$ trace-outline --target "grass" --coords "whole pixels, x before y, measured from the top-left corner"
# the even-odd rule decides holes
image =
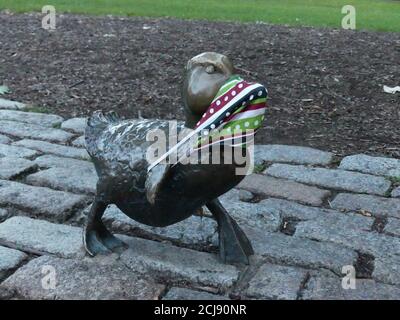
[[[52,111],[51,110],[45,107],[41,106],[29,106],[22,111],[26,111],[24,112],[40,113],[48,114]]]
[[[231,0],[227,1],[215,0],[90,0],[0,0],[0,9],[8,9],[15,12],[41,11],[42,6],[50,4],[55,6],[57,12],[66,12],[99,15],[107,14],[129,16],[168,17],[174,17],[186,19],[199,19],[246,22],[252,22],[259,21],[276,24],[281,24],[341,28],[341,21],[344,15],[340,11],[344,5],[351,4],[356,8],[357,16],[357,29],[363,29],[400,32],[400,1],[392,0],[267,0]]]
[[[255,164],[254,166],[253,173],[255,173],[259,174],[263,173],[266,168],[267,168],[267,164],[263,163],[264,164]]]
[[[400,176],[391,176],[393,177],[389,177],[389,179],[393,184],[400,185]]]

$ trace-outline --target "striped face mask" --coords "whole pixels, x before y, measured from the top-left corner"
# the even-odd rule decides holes
[[[263,85],[256,83],[250,83],[235,75],[229,79],[223,84],[209,107],[200,120],[196,125],[195,129],[183,139],[171,148],[156,161],[149,166],[148,171],[167,158],[173,153],[177,153],[177,159],[190,156],[193,152],[210,146],[216,144],[228,144],[232,146],[240,146],[245,147],[248,142],[254,139],[254,134],[262,125],[266,108],[267,90]]]
[[[254,134],[261,126],[263,121],[266,108],[267,91],[265,87],[260,84],[247,82],[238,76],[232,76],[220,89],[210,106],[196,125],[195,130],[200,136],[198,145],[193,149],[196,150],[215,143],[226,143],[230,141],[231,146],[241,145],[245,146],[247,142],[254,138]]]

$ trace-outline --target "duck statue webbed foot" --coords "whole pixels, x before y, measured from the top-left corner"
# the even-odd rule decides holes
[[[117,238],[106,228],[101,219],[107,207],[107,203],[102,202],[102,201],[95,198],[88,215],[86,224],[84,229],[83,238],[85,249],[92,257],[98,254],[107,254],[111,252],[116,252],[120,253],[128,247],[123,241]]]
[[[89,212],[84,230],[83,240],[86,251],[91,255],[113,252],[120,252],[126,248],[126,244],[112,234],[103,224],[102,217],[108,205],[113,204],[129,217],[140,223],[155,227],[166,227],[181,221],[196,213],[201,207],[206,206],[214,217],[218,226],[220,259],[225,263],[249,264],[249,258],[253,253],[252,245],[243,231],[217,198],[234,187],[246,176],[236,171],[248,164],[251,154],[247,151],[246,144],[237,144],[237,138],[249,137],[249,129],[256,131],[263,122],[267,92],[263,85],[247,82],[235,75],[232,63],[225,55],[211,52],[207,52],[190,59],[186,67],[186,75],[183,87],[183,96],[186,120],[171,126],[172,121],[143,119],[122,120],[113,112],[107,113],[95,112],[88,120],[85,132],[86,149],[91,157],[99,177],[94,201]],[[155,130],[163,132],[166,137],[183,134],[184,138],[175,145],[166,149],[156,161],[149,161],[148,152],[154,141],[148,139],[148,134]],[[187,157],[192,154],[202,153],[201,150],[208,150],[207,156],[211,162],[203,163],[185,163],[181,155]],[[236,151],[245,152],[245,162],[227,161],[226,149],[233,155]],[[217,135],[218,145],[223,144],[224,152],[216,152],[208,138]],[[177,151],[177,161],[170,163],[161,161],[171,158],[172,151]],[[188,136],[197,134],[194,146]],[[213,161],[216,155],[219,161]]]
[[[218,225],[219,243],[219,253],[221,260],[225,263],[238,263],[249,264],[249,256],[253,255],[254,253],[251,243],[243,231],[238,225],[234,219],[230,217],[228,213],[217,198],[206,205],[216,220]]]

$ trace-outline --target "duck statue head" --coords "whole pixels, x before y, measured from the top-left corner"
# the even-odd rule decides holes
[[[187,64],[185,69],[186,73],[183,86],[183,98],[186,121],[185,125],[189,128],[194,128],[196,124],[210,105],[221,87],[234,73],[234,68],[232,63],[227,56],[213,52],[205,52],[190,59]]]

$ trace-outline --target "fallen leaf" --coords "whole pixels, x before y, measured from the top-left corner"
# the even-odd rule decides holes
[[[360,212],[363,216],[370,217],[373,215],[369,212],[365,210],[360,210]]]
[[[400,86],[392,87],[394,88],[390,87],[389,87],[385,85],[383,88],[384,92],[392,94],[395,94],[396,92],[400,92]]]
[[[0,95],[3,95],[9,93],[9,88],[6,86],[0,86]]]

